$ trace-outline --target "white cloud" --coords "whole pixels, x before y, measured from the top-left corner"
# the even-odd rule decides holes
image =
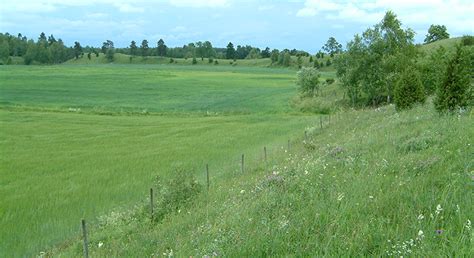
[[[431,24],[444,24],[453,35],[465,33],[474,33],[474,20],[473,16],[474,10],[474,1],[470,0],[377,0],[369,2],[364,0],[334,1],[321,0],[306,0],[303,7],[297,12],[297,16],[302,17],[321,15],[329,19],[338,20],[348,22],[356,22],[369,25],[379,21],[387,10],[391,10],[395,12],[403,23],[408,26],[417,29],[420,27],[426,28]]]
[[[230,4],[228,0],[169,0],[169,3],[174,6],[181,7],[187,7],[196,8],[209,7],[213,8],[220,7],[226,7]]]
[[[115,4],[119,11],[125,13],[139,13],[144,12],[144,8],[143,7],[139,7],[133,6],[127,3],[117,3],[119,4]]]

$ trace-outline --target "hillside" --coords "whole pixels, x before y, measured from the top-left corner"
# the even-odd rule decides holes
[[[423,44],[419,46],[420,50],[425,53],[428,54],[432,53],[434,51],[438,48],[442,46],[443,47],[449,51],[453,51],[455,48],[456,44],[460,44],[461,42],[461,37],[458,37],[454,38],[444,39],[427,44]]]
[[[432,107],[432,102],[409,111],[397,113],[392,105],[376,109],[343,112],[331,117],[323,117],[323,129],[317,116],[307,129],[308,139],[302,136],[289,147],[282,143],[279,153],[273,153],[266,166],[262,158],[243,173],[225,169],[219,178],[211,177],[211,186],[208,193],[202,188],[199,194],[191,190],[190,185],[173,183],[175,187],[192,191],[183,203],[180,194],[165,184],[155,185],[159,201],[154,205],[166,203],[162,198],[175,201],[173,208],[164,213],[163,219],[150,224],[148,201],[144,190],[143,201],[132,208],[121,208],[94,221],[90,227],[89,246],[92,256],[159,256],[163,255],[188,256],[280,256],[284,255],[345,256],[468,256],[474,252],[472,224],[474,211],[474,185],[473,154],[474,121],[471,113],[458,116],[439,116]],[[69,240],[47,253],[56,256],[80,256],[83,247],[77,230],[78,238]],[[204,178],[199,178],[200,186],[206,185]],[[158,205],[157,210],[164,209]]]

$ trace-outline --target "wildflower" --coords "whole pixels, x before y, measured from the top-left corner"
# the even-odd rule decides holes
[[[101,248],[103,246],[103,242],[99,242],[98,244],[98,248]]]
[[[373,199],[374,197],[370,195],[369,198],[369,199]]]
[[[241,190],[240,192],[241,194],[245,193],[245,190]]]
[[[421,230],[419,230],[417,239],[421,239],[420,240],[424,238],[424,232]]]
[[[341,194],[338,194],[337,200],[340,201],[344,198],[344,194],[343,193],[339,193]]]
[[[471,230],[471,221],[468,219],[465,226],[468,230]]]
[[[309,172],[307,170],[304,171],[304,172],[306,176]]]
[[[416,218],[419,220],[423,220],[424,218],[424,216],[425,215],[421,214]]]
[[[459,205],[456,205],[456,212],[459,213],[460,211],[460,209]]]
[[[444,211],[443,210],[440,204],[438,204],[436,208],[436,212],[435,210],[436,215],[438,215],[442,212],[440,211]]]
[[[444,231],[445,230],[439,229],[435,231],[436,234],[441,235]]]

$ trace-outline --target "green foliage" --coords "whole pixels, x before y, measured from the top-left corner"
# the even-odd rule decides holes
[[[313,56],[310,56],[309,61],[311,64],[313,61]]]
[[[337,53],[341,53],[342,51],[342,45],[339,43],[337,41],[334,37],[330,37],[326,43],[322,48],[324,50],[329,54],[332,56]]]
[[[4,41],[0,43],[0,61],[1,61],[5,62],[8,58],[10,55],[10,48],[8,43],[5,39]]]
[[[449,34],[445,25],[436,25],[432,24],[428,30],[428,33],[425,38],[424,42],[427,43],[431,43],[440,40],[449,38],[450,35]]]
[[[356,35],[353,40],[348,43],[346,52],[338,57],[336,63],[337,73],[343,85],[346,89],[353,105],[358,102],[361,97],[365,100],[366,105],[376,105],[390,100],[393,93],[393,88],[401,73],[410,64],[417,54],[416,49],[413,43],[414,37],[414,33],[411,29],[403,30],[401,27],[401,23],[393,12],[388,11],[385,15],[382,21],[364,32],[362,36]]]
[[[74,55],[77,60],[79,57],[83,52],[82,46],[81,46],[79,42],[76,41],[74,44]]]
[[[330,66],[332,64],[331,59],[327,59],[326,64],[326,66]]]
[[[394,99],[396,107],[399,110],[408,109],[413,107],[417,103],[424,103],[426,98],[424,89],[421,81],[420,76],[415,67],[408,67],[402,74],[399,80],[396,85],[394,95]]]
[[[287,67],[290,66],[291,62],[291,56],[289,52],[284,52],[283,55],[282,65]]]
[[[143,58],[144,57],[145,57],[149,55],[149,48],[148,41],[145,39],[143,39],[140,48],[140,52]]]
[[[300,92],[301,92],[306,95],[314,96],[316,91],[319,89],[319,81],[320,75],[317,69],[310,67],[304,67],[299,71],[297,73],[297,85],[299,86]]]
[[[214,61],[214,65],[218,65],[219,63],[217,59],[215,60]]]
[[[272,51],[270,56],[271,62],[272,64],[277,63],[279,59],[279,50],[275,49],[273,50]]]
[[[327,78],[326,80],[326,84],[330,85],[334,83],[335,81],[335,79],[331,78]]]
[[[464,35],[461,39],[461,44],[464,46],[470,46],[474,45],[474,36],[468,35]]]
[[[448,62],[445,75],[443,77],[438,89],[435,101],[435,106],[438,112],[442,113],[447,111],[452,112],[456,111],[459,109],[464,109],[469,104],[471,96],[470,89],[470,64],[464,48],[459,44],[456,48],[456,52]]]
[[[196,57],[193,57],[192,62],[193,65],[197,64],[197,60]]]
[[[154,189],[157,189],[155,211],[155,221],[158,222],[162,220],[167,214],[177,212],[195,199],[202,190],[202,187],[196,180],[193,172],[182,170],[184,169],[176,169],[168,179],[164,179],[160,176],[156,176],[154,184]]]
[[[230,42],[229,42],[226,48],[226,59],[234,59],[235,57],[235,50],[234,45]]]
[[[427,94],[430,95],[436,92],[436,89],[438,89],[446,70],[446,60],[448,57],[446,49],[440,45],[434,52],[431,52],[430,56],[426,59],[419,63],[419,69],[422,73],[422,77],[423,85]]]
[[[160,57],[166,56],[167,51],[167,47],[164,42],[163,39],[160,39],[157,44],[157,52],[158,56],[162,56]]]

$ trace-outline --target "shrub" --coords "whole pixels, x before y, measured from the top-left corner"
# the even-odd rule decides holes
[[[163,181],[160,177],[156,177],[155,183],[155,187],[158,191],[156,195],[156,201],[157,203],[154,217],[155,221],[161,221],[166,215],[177,211],[185,207],[185,205],[193,201],[201,191],[202,187],[195,179],[191,172],[178,168],[170,179]]]
[[[170,58],[169,63],[174,63],[174,59],[172,58]]]
[[[419,103],[423,103],[426,98],[423,85],[421,81],[420,76],[417,70],[412,67],[405,70],[402,74],[395,87],[394,98],[395,96],[395,104],[397,109],[407,109],[411,108],[414,104]]]
[[[195,57],[193,57],[192,62],[193,65],[198,63],[197,62],[197,61]]]
[[[334,83],[335,81],[335,79],[331,78],[327,78],[326,81],[327,84],[330,85]]]
[[[218,60],[214,60],[214,65],[218,65],[219,64]]]
[[[434,103],[437,111],[441,113],[447,111],[453,112],[454,110],[465,108],[468,104],[470,100],[469,89],[470,85],[469,62],[468,57],[463,48],[459,45],[457,45],[455,54],[448,62],[446,72],[438,89],[436,98]]]
[[[297,86],[298,84],[300,86],[300,90],[303,94],[314,95],[315,91],[317,91],[319,87],[319,79],[320,75],[317,69],[316,68],[308,67],[304,67],[299,71],[297,73]]]
[[[208,58],[208,63],[211,64],[213,63],[213,58]]]
[[[464,46],[469,46],[474,45],[474,36],[466,35],[464,35],[461,40],[461,44]]]

